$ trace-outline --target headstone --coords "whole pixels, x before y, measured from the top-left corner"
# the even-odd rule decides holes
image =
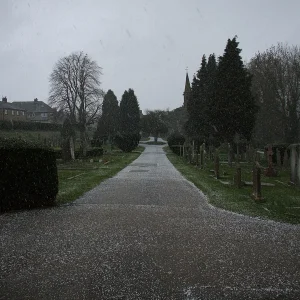
[[[258,164],[255,164],[253,170],[253,192],[252,196],[254,200],[260,202],[263,200],[261,192],[261,170]]]
[[[214,157],[215,156],[214,166],[215,176],[218,180],[220,178],[219,171],[220,165],[219,160],[219,156],[216,150]]]
[[[205,146],[201,145],[200,150],[200,168],[203,169],[204,167],[204,147]]]
[[[190,147],[192,146],[188,147],[188,161],[191,165],[192,161],[192,147]]]
[[[192,159],[194,162],[195,154],[195,143],[193,139],[192,146]]]
[[[290,182],[295,185],[300,186],[300,144],[294,144],[289,146],[290,152],[291,174],[290,172]]]
[[[277,147],[276,152],[276,157],[277,163],[277,167],[281,168],[281,156],[280,151]]]
[[[286,168],[290,167],[289,166],[289,161],[287,148],[284,153],[283,163],[283,167]]]
[[[269,144],[267,153],[268,161],[268,165],[267,169],[266,169],[264,174],[269,177],[273,177],[277,176],[277,172],[276,171],[273,167],[272,154],[273,156],[272,146],[270,145]]]

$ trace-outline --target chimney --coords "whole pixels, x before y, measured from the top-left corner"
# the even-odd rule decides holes
[[[2,97],[2,101],[3,103],[7,103],[7,97]]]
[[[34,100],[34,103],[37,103],[38,101],[38,99],[36,97]]]

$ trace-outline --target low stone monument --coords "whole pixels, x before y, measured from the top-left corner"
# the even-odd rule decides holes
[[[273,162],[272,158],[273,154],[272,147],[270,144],[268,147],[267,155],[268,161],[268,166],[264,173],[266,175],[264,176],[272,177],[276,177],[277,175],[277,173],[273,166]]]
[[[243,184],[241,178],[241,168],[239,164],[238,164],[236,168],[236,172],[234,176],[234,185],[239,188],[241,188]]]
[[[284,153],[283,162],[283,166],[284,168],[288,168],[290,165],[288,154],[288,150],[286,149]]]
[[[265,199],[262,198],[261,189],[261,170],[258,163],[256,163],[253,168],[253,190],[252,197],[255,201],[260,202],[261,202]]]
[[[300,186],[300,144],[293,144],[289,146],[290,152],[290,164],[291,168],[290,179],[290,183],[295,185]]]
[[[200,147],[200,168],[203,169],[204,167],[204,148],[205,148],[203,143]]]

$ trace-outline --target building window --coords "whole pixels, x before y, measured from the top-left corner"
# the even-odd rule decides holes
[[[23,117],[25,114],[24,110],[22,113]]]
[[[41,113],[41,117],[47,117],[47,113]]]
[[[6,116],[8,113],[8,112],[5,108],[4,113]]]
[[[17,116],[19,116],[19,111],[17,111]]]
[[[14,110],[12,110],[12,115],[14,115]]]

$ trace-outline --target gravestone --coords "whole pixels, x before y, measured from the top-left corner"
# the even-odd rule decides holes
[[[290,163],[291,165],[290,182],[293,184],[300,186],[300,144],[293,144],[289,146],[290,152]]]
[[[241,172],[241,167],[238,165],[236,169],[236,173],[234,177],[234,183],[236,187],[240,188],[242,187]]]
[[[200,147],[200,168],[203,169],[204,167],[204,145],[203,143]]]
[[[277,147],[276,151],[276,155],[277,167],[281,168],[282,164],[281,163],[281,154],[279,149]]]
[[[254,200],[260,202],[263,200],[261,192],[261,170],[258,164],[256,163],[253,168],[253,192],[252,196]]]
[[[265,176],[271,177],[275,177],[277,176],[277,172],[276,171],[273,167],[273,158],[272,160],[273,152],[272,147],[270,144],[268,147],[267,155],[268,161],[268,165],[267,170],[266,168],[264,175],[265,173]]]
[[[191,165],[192,161],[192,147],[190,147],[192,146],[188,147],[188,161]]]
[[[215,176],[218,180],[220,178],[219,171],[220,165],[219,160],[219,156],[216,150],[214,157],[215,155],[214,166]]]
[[[287,148],[284,153],[283,163],[283,167],[286,168],[288,168],[290,164],[288,156],[288,153]]]

